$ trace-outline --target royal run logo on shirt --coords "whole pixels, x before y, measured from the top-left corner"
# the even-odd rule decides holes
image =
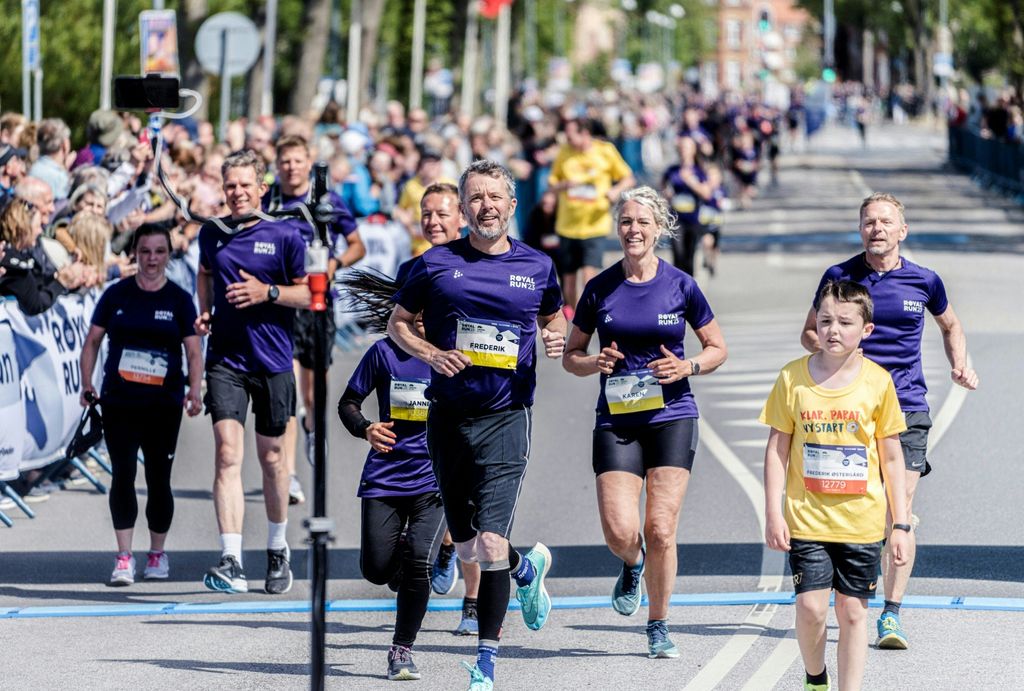
[[[678,325],[680,322],[680,318],[679,314],[673,313],[664,314],[660,313],[658,315],[658,326],[665,326]]]
[[[905,300],[903,302],[903,308],[904,312],[923,313],[924,309],[924,304],[922,301],[914,300]]]
[[[174,315],[172,311],[166,310],[156,310],[154,313],[154,320],[159,321],[174,321]]]
[[[530,276],[511,274],[509,277],[509,283],[510,287],[518,288],[535,291],[536,287],[534,278]]]
[[[276,255],[276,243],[260,241],[254,242],[253,253],[259,255]]]

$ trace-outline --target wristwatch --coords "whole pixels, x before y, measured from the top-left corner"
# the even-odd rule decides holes
[[[276,302],[279,297],[280,293],[279,287],[276,285],[270,285],[268,289],[267,297],[269,302],[273,303]]]
[[[699,363],[691,359],[687,361],[691,364],[691,376],[695,376],[700,374],[701,368]]]
[[[912,527],[910,524],[900,523],[892,523],[892,530],[901,530],[909,533],[912,531]]]

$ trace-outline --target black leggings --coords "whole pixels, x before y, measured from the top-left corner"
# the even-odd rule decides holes
[[[377,585],[387,584],[401,568],[402,572],[397,597],[397,610],[393,644],[411,647],[414,643],[426,611],[430,592],[430,569],[437,555],[445,530],[444,512],[438,491],[410,496],[363,498],[360,564],[363,577]],[[404,528],[406,535],[404,543],[399,542]]]
[[[704,232],[703,226],[695,223],[681,223],[677,231],[677,235],[672,242],[673,266],[693,276],[694,272],[694,262],[697,245]]]
[[[115,530],[132,529],[135,525],[138,509],[135,487],[138,453],[141,447],[145,462],[144,470],[148,494],[146,513],[149,530],[156,533],[168,533],[174,510],[174,503],[170,483],[171,471],[183,409],[179,405],[130,406],[102,404],[105,438],[111,461],[112,475],[109,504]]]

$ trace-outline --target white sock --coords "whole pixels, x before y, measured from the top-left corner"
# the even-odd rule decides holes
[[[242,534],[238,533],[223,533],[220,535],[222,546],[222,556],[233,556],[238,562],[240,567],[242,564]]]
[[[274,550],[287,549],[288,546],[286,538],[287,520],[280,523],[275,523],[268,520],[268,538],[267,549]]]

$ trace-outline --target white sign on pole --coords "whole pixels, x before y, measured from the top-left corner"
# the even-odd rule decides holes
[[[34,70],[40,68],[40,43],[39,20],[39,0],[22,0],[23,14],[23,58],[25,69]]]
[[[952,53],[935,53],[933,57],[933,74],[940,77],[947,77],[952,76],[954,70]]]
[[[230,77],[245,74],[254,64],[260,53],[261,45],[259,32],[255,24],[248,18],[238,12],[223,12],[209,17],[200,27],[195,38],[195,54],[203,69],[211,73],[220,74],[222,70]],[[226,51],[221,48],[226,45]]]

